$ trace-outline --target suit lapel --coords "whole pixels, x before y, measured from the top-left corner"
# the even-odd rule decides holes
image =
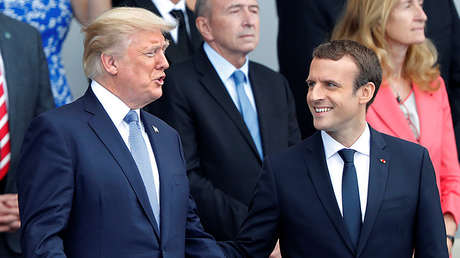
[[[12,38],[13,36],[10,32],[6,30],[5,26],[0,26],[0,46],[4,67],[4,74],[6,82],[8,98],[10,100],[22,99],[17,97],[17,94],[19,94],[17,87],[14,87],[15,83],[14,82],[19,80],[22,75],[17,72],[21,73],[25,71],[17,71],[10,68],[16,67],[20,67],[19,65],[15,65],[15,63],[25,61],[20,58],[17,58],[17,54],[16,51],[12,51],[17,48],[13,41],[20,40]],[[18,116],[16,114],[17,109],[18,101],[8,101],[8,105],[7,110],[8,114],[9,128],[10,132],[15,131],[17,123]]]
[[[107,114],[99,102],[90,87],[85,94],[85,107],[86,111],[94,115],[89,119],[88,123],[98,137],[103,143],[112,155],[114,159],[119,165],[136,195],[153,228],[159,241],[160,237],[157,227],[144,185],[136,164],[129,150]]]
[[[389,153],[385,152],[385,142],[380,134],[371,128],[370,151],[370,161],[368,191],[366,212],[358,246],[357,258],[365,247],[365,246],[371,232],[382,203],[386,186],[388,175],[388,165],[391,162]]]
[[[305,163],[308,169],[308,174],[314,186],[319,199],[321,202],[334,226],[351,252],[354,252],[353,245],[343,222],[343,219],[339,209],[330,178],[327,165],[325,158],[323,144],[320,132],[316,132],[307,143],[307,150],[305,158]]]
[[[254,153],[258,158],[261,161],[259,154],[247,127],[241,115],[233,102],[226,89],[223,83],[217,73],[208,59],[202,48],[200,48],[200,52],[194,59],[195,67],[198,72],[202,75],[200,81],[204,87],[216,101],[217,104],[222,108],[239,130],[243,137],[246,141]]]
[[[269,125],[269,117],[266,111],[269,111],[272,107],[270,99],[267,95],[267,90],[265,87],[270,84],[267,78],[260,77],[255,70],[254,62],[249,62],[249,77],[251,84],[252,90],[254,95],[258,118],[260,134],[261,136],[262,146],[264,153],[271,153],[270,149],[271,145],[269,143],[269,139],[274,139],[277,137],[270,137],[270,131],[272,128],[276,128],[276,125]]]
[[[374,110],[377,115],[379,116],[381,121],[386,124],[387,128],[389,128],[394,136],[411,141],[416,142],[415,136],[409,126],[406,119],[399,106],[392,92],[390,87],[387,82],[383,82],[381,86],[373,103],[369,108]]]
[[[146,118],[145,111],[141,110],[141,115],[143,123],[151,144],[158,170],[160,186],[160,229],[161,239],[168,239],[168,234],[170,230],[170,222],[172,205],[171,198],[174,195],[172,186],[174,185],[173,179],[168,172],[167,165],[162,163],[162,160],[166,160],[162,156],[164,155],[162,149],[157,146],[165,146],[165,144],[161,144],[162,139],[160,134],[161,132],[157,130],[155,132],[154,127],[157,128],[152,120]]]

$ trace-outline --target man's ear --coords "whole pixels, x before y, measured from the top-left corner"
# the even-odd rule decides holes
[[[369,82],[359,88],[359,92],[360,104],[362,104],[366,105],[371,100],[374,95],[375,89],[375,84],[371,82]]]
[[[202,16],[198,16],[196,19],[196,26],[198,30],[202,36],[205,41],[210,42],[214,39],[212,32],[212,28],[210,27],[208,18]]]
[[[111,75],[117,75],[118,71],[117,64],[115,57],[113,55],[109,55],[104,53],[101,53],[100,57],[101,61],[101,63],[105,71]]]

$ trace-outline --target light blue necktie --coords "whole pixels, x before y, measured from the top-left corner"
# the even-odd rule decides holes
[[[135,161],[143,181],[149,200],[153,213],[158,225],[158,230],[160,227],[160,220],[159,215],[160,209],[155,186],[154,181],[153,172],[146,144],[142,136],[140,124],[138,114],[134,110],[130,110],[126,116],[125,116],[124,120],[129,126],[129,134],[128,141],[130,146],[130,150],[133,157]]]
[[[263,152],[260,135],[258,119],[257,114],[250,102],[245,92],[244,88],[244,84],[246,81],[246,77],[244,73],[239,70],[235,70],[231,77],[232,77],[235,83],[238,98],[239,110],[251,135],[261,159],[263,159]]]
[[[351,238],[355,248],[357,247],[360,235],[362,221],[361,216],[362,218],[360,203],[359,191],[356,171],[354,163],[354,156],[355,150],[349,149],[341,149],[338,153],[344,162],[342,184],[342,194],[343,216],[344,223]]]

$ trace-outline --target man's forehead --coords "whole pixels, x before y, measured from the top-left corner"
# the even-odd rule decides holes
[[[213,0],[213,4],[214,6],[218,6],[220,3],[220,8],[228,9],[234,6],[259,6],[257,0]]]
[[[308,77],[310,80],[314,76],[320,78],[313,78],[320,80],[330,80],[335,78],[339,79],[339,78],[343,80],[344,78],[348,77],[353,79],[357,72],[358,72],[358,68],[352,58],[344,55],[341,59],[335,60],[324,58],[316,58],[318,57],[313,58],[310,68],[310,72]]]

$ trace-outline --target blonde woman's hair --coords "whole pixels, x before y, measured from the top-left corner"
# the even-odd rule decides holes
[[[344,12],[334,28],[331,39],[333,40],[344,39],[354,40],[366,46],[375,51],[379,59],[383,69],[384,77],[389,77],[392,73],[393,67],[389,58],[388,43],[385,37],[386,27],[391,10],[395,7],[399,0],[348,0]],[[440,74],[439,68],[437,64],[437,53],[436,49],[430,40],[426,39],[423,43],[409,46],[403,66],[403,75],[408,79],[418,85],[421,90],[426,91],[436,91],[440,86],[437,80]]]
[[[169,31],[174,28],[174,25],[167,23],[161,18],[146,9],[129,7],[114,8],[105,12],[85,28],[81,29],[85,34],[84,46],[83,65],[84,71],[87,77],[93,79],[104,73],[100,57],[102,53],[110,55],[121,55],[126,47],[129,45],[129,37],[134,34],[140,31],[157,31],[158,29],[164,32]]]

